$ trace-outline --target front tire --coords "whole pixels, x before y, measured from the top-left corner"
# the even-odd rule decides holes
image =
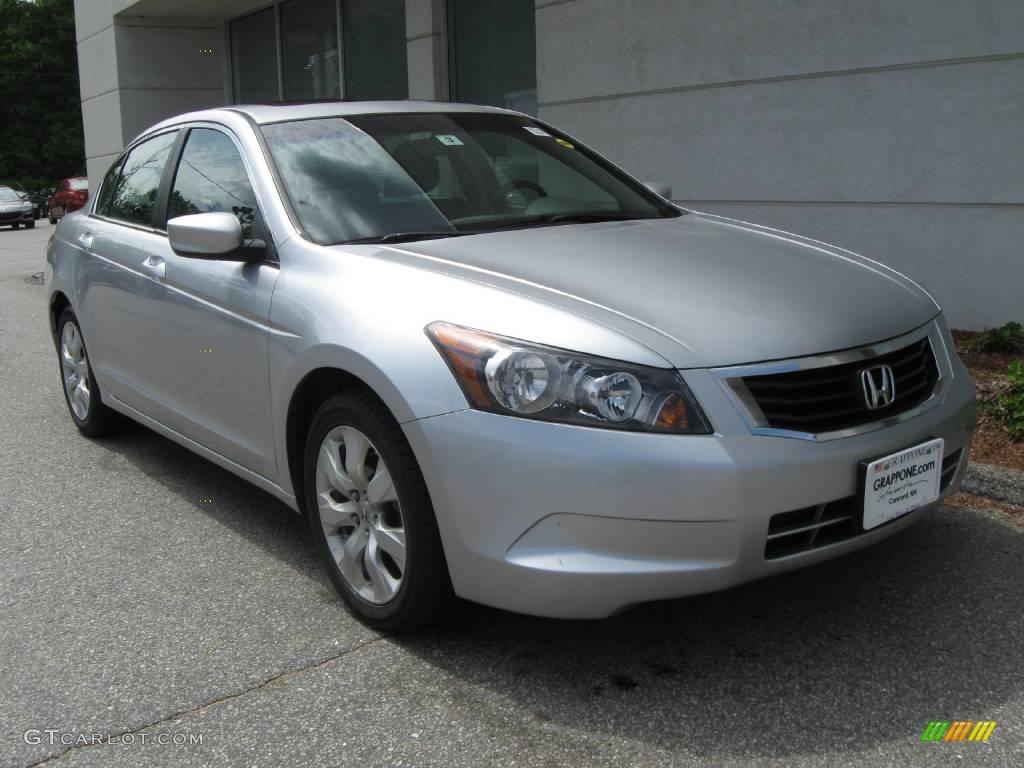
[[[31,221],[24,222],[24,226],[28,229],[33,229],[35,226],[35,220]]]
[[[333,583],[350,610],[365,623],[377,629],[394,632],[410,631],[446,614],[455,602],[432,505],[422,474],[401,429],[385,406],[370,393],[344,392],[326,401],[314,416],[305,448],[304,479],[306,505],[317,546]]]
[[[102,403],[99,389],[92,371],[81,330],[76,317],[70,308],[65,308],[58,319],[58,352],[62,386],[69,412],[75,425],[82,434],[91,437],[99,437],[115,430],[122,423],[118,415]]]

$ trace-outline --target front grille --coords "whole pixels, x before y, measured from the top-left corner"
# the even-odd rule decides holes
[[[877,357],[843,364],[776,374],[746,376],[743,381],[770,427],[775,428],[817,434],[850,428],[909,410],[927,400],[934,390],[940,375],[928,337],[900,349]],[[860,370],[886,364],[892,369],[896,395],[889,405],[877,410],[868,409],[861,382]]]
[[[21,219],[23,215],[20,211],[15,211],[13,212],[0,212],[0,221],[16,221]]]
[[[858,496],[851,496],[835,501],[777,514],[770,518],[764,558],[772,560],[808,551],[853,538],[863,533],[860,523],[861,510]],[[940,484],[940,490],[945,491],[953,480],[963,451],[958,450],[943,459]]]

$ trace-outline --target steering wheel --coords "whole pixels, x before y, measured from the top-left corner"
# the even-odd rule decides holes
[[[526,208],[530,203],[539,198],[548,196],[547,191],[539,184],[535,182],[527,180],[513,180],[502,185],[497,191],[493,197],[500,198],[504,203],[517,208]],[[518,191],[525,191],[533,194],[523,195],[518,195],[525,201],[521,205],[516,203],[513,198],[513,193]]]

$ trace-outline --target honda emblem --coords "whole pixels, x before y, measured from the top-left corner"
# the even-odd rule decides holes
[[[886,365],[880,365],[860,370],[861,387],[867,407],[872,410],[878,410],[891,404],[895,398],[895,381],[892,369]]]

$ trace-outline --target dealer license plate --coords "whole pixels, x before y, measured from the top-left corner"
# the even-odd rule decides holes
[[[942,460],[944,443],[943,439],[936,439],[867,463],[863,491],[863,529],[869,530],[933,502],[939,497]]]

